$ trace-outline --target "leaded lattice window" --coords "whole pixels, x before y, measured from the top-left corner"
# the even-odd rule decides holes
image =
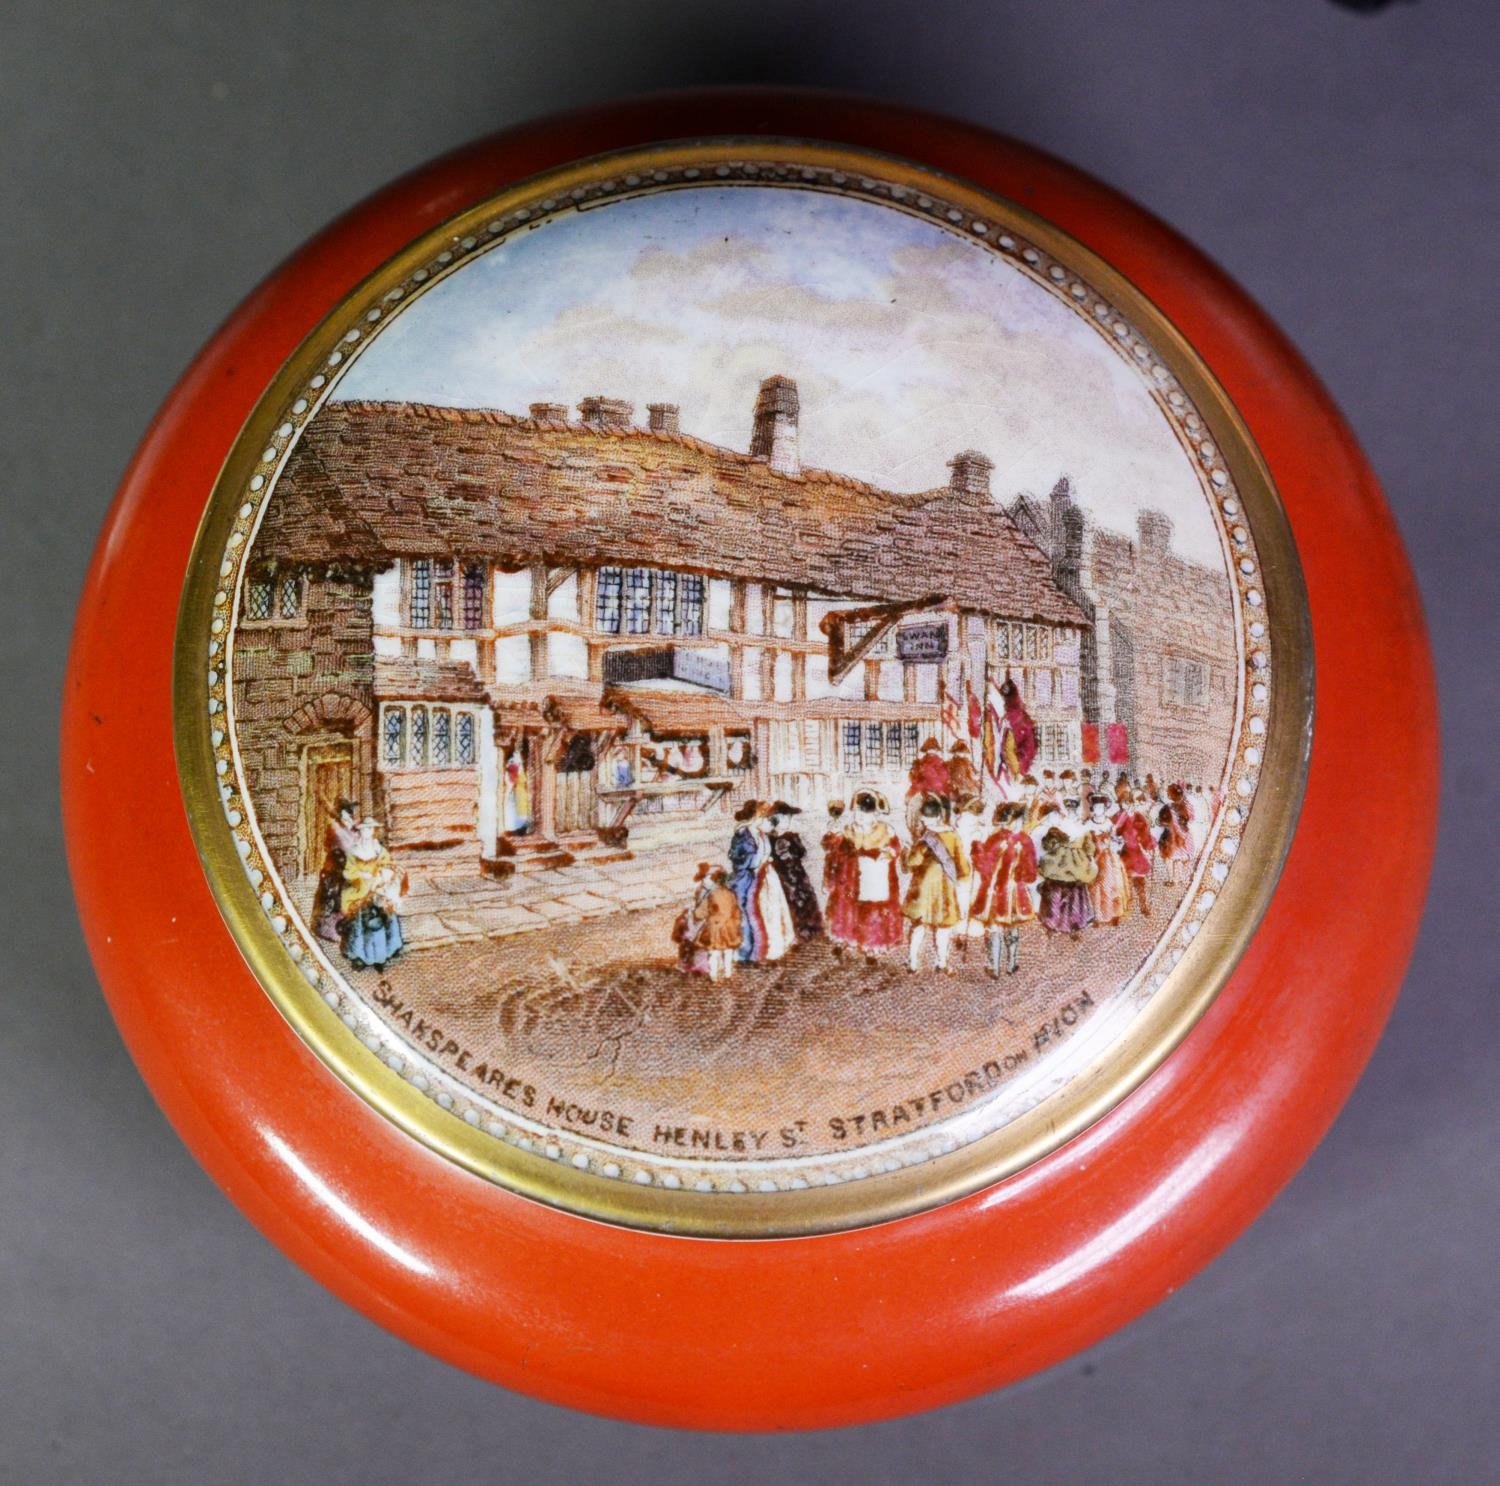
[[[678,576],[675,572],[659,571],[654,574],[656,621],[656,633],[670,635],[676,632],[678,617]]]
[[[391,708],[386,713],[384,722],[383,755],[385,764],[389,767],[398,767],[405,763],[406,716],[404,710],[399,708]]]
[[[864,735],[864,750],[863,767],[868,770],[880,769],[883,765],[882,728],[878,722],[866,723]]]
[[[409,623],[412,628],[422,629],[431,628],[432,610],[432,562],[428,559],[416,559],[411,563],[409,610]]]
[[[633,635],[650,633],[652,601],[652,573],[650,569],[636,568],[625,571],[624,580],[624,605],[625,633]]]
[[[265,621],[271,618],[274,596],[274,585],[266,578],[253,578],[246,583],[244,597],[244,619],[251,621]]]
[[[278,617],[284,620],[292,620],[297,618],[301,612],[302,584],[300,576],[294,573],[283,575],[279,580],[277,587],[277,603]]]
[[[892,722],[885,725],[885,758],[888,765],[893,767],[902,765],[905,761],[902,745],[902,729],[900,723]]]
[[[621,626],[623,571],[616,567],[607,567],[598,570],[596,581],[595,616],[596,628],[604,633],[618,634]]]
[[[380,726],[380,760],[384,769],[415,768],[446,769],[475,767],[478,754],[478,716],[472,710],[440,703],[395,702],[384,704]]]
[[[903,737],[904,743],[903,758],[906,763],[914,762],[918,755],[920,730],[918,724],[910,722],[903,725]]]
[[[843,771],[847,774],[856,774],[861,770],[862,752],[861,746],[862,732],[859,722],[844,722],[842,729],[842,761]]]
[[[486,574],[484,566],[478,563],[470,563],[464,567],[462,594],[462,625],[465,630],[481,630],[484,625]]]
[[[686,636],[701,636],[704,632],[705,602],[705,579],[700,574],[682,574],[681,579],[680,610],[680,633]]]
[[[438,559],[433,562],[433,590],[436,628],[447,630],[453,629],[454,621],[454,573],[455,565],[452,559]]]

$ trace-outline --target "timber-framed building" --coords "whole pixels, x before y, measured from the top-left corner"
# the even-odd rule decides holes
[[[676,406],[653,404],[642,427],[627,403],[592,396],[577,409],[534,403],[527,414],[393,402],[332,402],[310,423],[277,483],[240,602],[233,668],[236,731],[269,846],[285,870],[314,871],[335,800],[348,796],[382,820],[390,845],[504,873],[517,858],[645,846],[702,822],[721,823],[748,796],[816,806],[869,783],[897,799],[921,741],[941,729],[943,697],[981,696],[996,668],[1011,672],[1038,727],[1041,768],[1079,762],[1084,713],[1081,660],[1090,615],[991,492],[992,461],[973,450],[954,455],[946,486],[906,494],[800,465],[798,388],[787,377],[762,383],[743,453],[682,433]]]

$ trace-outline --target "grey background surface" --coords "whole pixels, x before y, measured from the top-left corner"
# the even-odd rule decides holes
[[[48,4],[10,0],[0,21],[0,250],[4,284],[0,417],[0,611],[3,888],[0,904],[0,1481],[736,1481],[1481,1482],[1500,1480],[1500,1309],[1496,916],[1497,529],[1500,11],[1490,0],[1420,0],[1361,15],[1323,0],[826,4],[582,3]],[[398,172],[479,133],[573,105],[675,85],[749,81],[832,85],[966,116],[1040,144],[1112,182],[1184,230],[1237,276],[1298,342],[1352,420],[1385,483],[1425,592],[1446,715],[1444,823],[1429,914],[1403,999],[1366,1078],[1318,1154],[1250,1233],[1180,1294],[1095,1350],[1007,1393],[891,1425],[797,1437],[710,1438],[597,1421],[494,1390],[407,1348],[322,1292],[250,1229],[179,1146],[136,1075],[99,997],[72,913],[56,818],[55,717],[67,632],[95,531],[131,449],[182,366],[235,303],[308,233]],[[1381,850],[1378,797],[1342,849]],[[1404,746],[1396,716],[1370,749]]]

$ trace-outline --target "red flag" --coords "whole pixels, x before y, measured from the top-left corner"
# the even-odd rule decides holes
[[[997,690],[1004,717],[997,721],[997,755],[999,766],[1011,779],[1018,779],[1030,770],[1036,756],[1038,744],[1035,725],[1025,708],[1019,689],[1008,672]]]
[[[1126,725],[1119,722],[1110,722],[1106,728],[1106,744],[1108,763],[1115,765],[1125,765],[1129,758],[1129,743]]]
[[[1082,758],[1084,763],[1091,765],[1098,763],[1100,759],[1099,742],[1099,729],[1096,723],[1084,722],[1081,727]]]
[[[992,779],[1004,790],[1006,780],[1016,781],[1028,772],[1037,756],[1037,726],[1031,718],[1019,689],[1008,671],[1000,685],[991,681],[984,711],[984,764]]]

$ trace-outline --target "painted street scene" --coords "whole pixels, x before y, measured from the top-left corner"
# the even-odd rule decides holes
[[[1215,826],[1243,816],[1228,773],[1245,674],[1228,556],[1245,534],[1207,495],[1211,445],[1190,447],[1160,388],[1073,295],[1027,276],[994,249],[888,207],[789,189],[703,187],[556,217],[431,287],[364,350],[287,455],[246,562],[232,641],[232,726],[261,838],[320,952],[392,1032],[496,1103],[646,1148],[690,1127],[797,1131],[775,1155],[883,1138],[940,1115],[933,1077],[970,1103],[1037,1062],[1130,985],[1183,900]]]

